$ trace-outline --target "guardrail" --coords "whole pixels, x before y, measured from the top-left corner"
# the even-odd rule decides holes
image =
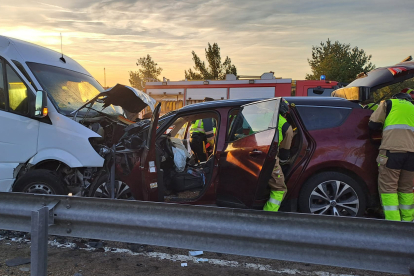
[[[371,219],[335,217],[288,213],[273,213],[260,211],[146,202],[103,199],[60,196],[51,196],[11,193],[0,193],[0,229],[32,232],[32,274],[37,276],[46,275],[47,255],[47,234],[54,235],[97,239],[201,250],[256,257],[335,266],[393,273],[409,274],[410,265],[414,265],[414,223],[393,222]]]

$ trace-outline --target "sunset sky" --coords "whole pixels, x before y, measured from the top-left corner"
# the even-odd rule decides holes
[[[269,0],[255,1],[233,0],[188,0],[184,1],[162,0],[145,1],[129,0],[114,1],[110,0],[46,0],[40,1],[17,0],[0,2],[0,34],[28,41],[60,51],[60,31],[63,35],[63,53],[78,61],[103,85],[103,67],[107,72],[107,86],[112,86],[117,83],[128,84],[129,71],[137,69],[136,60],[148,54],[164,69],[161,76],[174,80],[184,80],[184,70],[193,66],[191,51],[193,50],[204,59],[204,50],[208,42],[212,43],[217,42],[221,49],[222,58],[229,56],[237,67],[239,75],[260,75],[264,72],[273,71],[277,77],[302,79],[311,71],[306,59],[311,57],[311,47],[329,39],[357,46],[373,56],[372,61],[376,66],[383,66],[397,63],[409,55],[414,55],[414,0],[371,0],[305,1],[301,0],[289,1]]]

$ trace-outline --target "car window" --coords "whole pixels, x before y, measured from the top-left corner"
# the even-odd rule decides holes
[[[233,125],[231,130],[230,141],[234,141],[242,138],[246,136],[260,132],[266,130],[274,128],[277,126],[278,114],[274,111],[278,110],[276,105],[281,101],[277,100],[271,100],[250,105],[244,106],[241,111],[237,116],[236,120]]]
[[[182,125],[182,126],[174,137],[182,140],[185,139],[186,130],[188,125],[188,122],[186,122],[186,123]]]
[[[307,95],[310,96],[317,96],[330,97],[332,92],[335,90],[332,88],[321,88],[323,89],[323,93],[322,94],[318,94],[314,92],[314,89],[316,90],[317,88],[309,88],[307,91]],[[321,89],[320,87],[319,89]]]
[[[8,86],[9,108],[10,111],[20,114],[25,115],[29,113],[28,104],[28,90],[26,86],[23,82],[21,78],[15,73],[9,65],[6,65],[6,70]]]
[[[3,65],[0,59],[0,110],[5,110],[6,104],[5,99],[6,101],[5,94],[4,79],[3,70]]]
[[[322,129],[336,127],[340,126],[346,119],[350,113],[352,109],[348,108],[344,108],[321,106],[303,106],[297,105],[296,107],[305,126],[309,131],[312,130]]]
[[[240,109],[238,108],[230,110],[228,120],[228,131],[227,136],[231,135],[230,134],[230,130],[231,130],[236,118],[238,113],[239,113]]]

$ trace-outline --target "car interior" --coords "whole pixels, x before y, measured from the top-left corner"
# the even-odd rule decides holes
[[[207,161],[203,162],[197,162],[191,153],[190,140],[190,131],[191,123],[199,119],[204,119],[211,118],[216,126],[216,135],[218,132],[218,115],[213,112],[206,112],[180,117],[176,119],[160,137],[156,140],[157,166],[159,163],[159,179],[162,178],[162,189],[160,199],[162,198],[167,202],[172,202],[193,200],[201,196],[208,188],[212,179],[212,175],[214,164],[214,154],[216,150],[215,145],[210,148],[210,151],[206,150]]]

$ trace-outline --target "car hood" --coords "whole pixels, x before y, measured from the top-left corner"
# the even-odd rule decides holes
[[[103,102],[103,108],[110,106],[110,105],[119,106],[123,109],[131,113],[137,113],[141,111],[148,106],[151,108],[151,111],[154,111],[156,100],[152,98],[147,94],[141,91],[129,86],[118,84],[102,92],[87,102],[82,106],[76,110],[71,113],[75,113],[81,109],[85,107],[90,103],[95,101],[98,98],[104,96],[104,98],[98,100]]]
[[[392,66],[378,68],[371,71],[366,74],[362,74],[362,76],[358,78],[345,87],[333,91],[331,95],[334,97],[339,97],[344,98],[349,100],[362,101],[369,99],[370,93],[374,92],[383,87],[398,83],[403,81],[414,77],[414,61],[405,61]]]

